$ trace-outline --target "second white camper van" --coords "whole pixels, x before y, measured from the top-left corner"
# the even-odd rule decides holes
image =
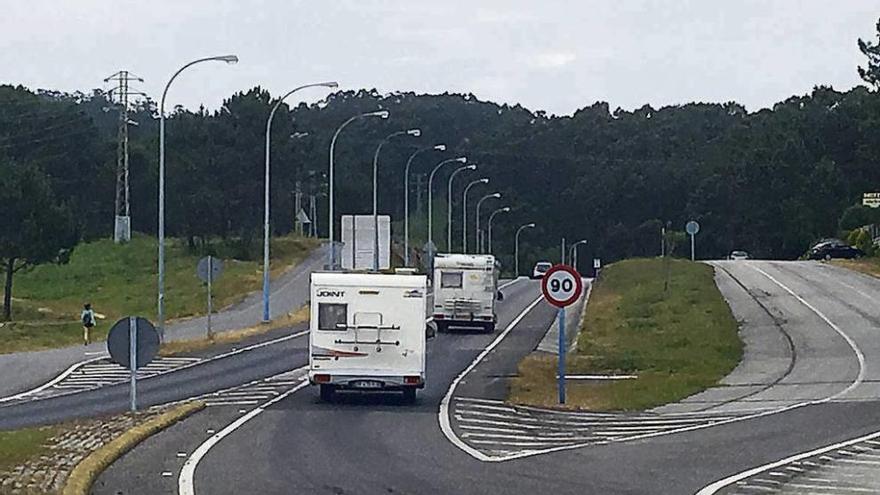
[[[434,283],[433,319],[439,332],[452,327],[479,327],[489,332],[494,331],[497,320],[495,312],[495,301],[501,297],[498,287],[499,270],[494,255],[463,254],[438,254],[434,260]]]
[[[417,389],[424,387],[426,363],[426,276],[416,275],[351,272],[316,272],[311,275],[310,342],[309,382],[319,386],[322,400],[331,400],[336,390],[346,389],[361,390],[401,390],[409,402],[415,399]]]

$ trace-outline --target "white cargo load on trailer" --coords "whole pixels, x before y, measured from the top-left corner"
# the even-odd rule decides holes
[[[390,274],[354,272],[316,272],[311,275],[310,342],[309,379],[311,384],[321,386],[321,399],[330,400],[337,389],[374,390],[402,390],[409,401],[415,399],[415,389],[424,387],[426,355],[426,277],[422,275]]]
[[[434,261],[434,287],[433,318],[438,330],[442,331],[450,327],[480,327],[490,332],[494,331],[497,320],[495,312],[495,303],[500,294],[498,290],[498,278],[499,270],[493,255],[462,254],[438,254]]]
[[[374,220],[372,215],[343,215],[341,231],[343,245],[341,249],[342,257],[342,269],[347,270],[369,270],[373,268],[374,256]],[[390,268],[391,250],[391,220],[389,215],[378,215],[379,235],[379,270]]]

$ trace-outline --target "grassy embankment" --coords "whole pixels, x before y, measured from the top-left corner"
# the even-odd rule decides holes
[[[607,267],[591,295],[583,328],[575,350],[568,359],[567,374],[636,374],[638,379],[597,382],[568,380],[567,406],[593,410],[640,410],[676,401],[715,385],[738,364],[742,355],[742,344],[737,335],[737,324],[713,280],[713,269],[708,265],[681,260],[670,260],[668,291],[664,291],[664,263],[658,259],[635,259],[618,262]],[[512,402],[548,406],[556,406],[555,357],[536,353],[520,362],[519,376],[512,383],[510,398]]]
[[[855,271],[863,273],[872,276],[880,278],[880,257],[864,257],[862,258],[849,260],[839,259],[831,260],[830,263],[839,266]]]
[[[14,279],[13,321],[3,324],[0,353],[51,348],[81,343],[82,333],[79,317],[83,302],[91,302],[96,312],[105,315],[93,332],[94,340],[104,339],[112,324],[125,315],[139,315],[155,321],[156,311],[156,284],[157,246],[155,238],[136,235],[128,245],[117,245],[107,239],[80,245],[74,251],[69,263],[62,265],[43,265],[18,273]],[[166,312],[169,319],[200,315],[206,312],[206,289],[196,275],[196,265],[200,256],[189,252],[182,243],[172,240],[166,248]],[[261,263],[257,261],[224,260],[224,272],[213,285],[214,307],[220,309],[242,300],[246,294],[261,288]],[[317,245],[315,240],[296,237],[285,237],[272,240],[272,275],[276,276],[300,261]]]

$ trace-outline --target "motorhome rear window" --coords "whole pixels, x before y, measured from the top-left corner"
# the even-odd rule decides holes
[[[441,272],[441,288],[462,288],[462,280],[463,276],[462,272]]]
[[[318,310],[318,326],[319,330],[335,330],[342,331],[346,330],[345,326],[347,323],[347,304],[333,303],[319,303]]]

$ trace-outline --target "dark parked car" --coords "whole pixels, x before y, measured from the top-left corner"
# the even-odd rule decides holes
[[[857,248],[850,246],[843,242],[838,240],[826,240],[817,244],[811,248],[808,254],[809,259],[816,260],[829,260],[835,258],[851,259],[860,257],[866,255],[863,251]]]

